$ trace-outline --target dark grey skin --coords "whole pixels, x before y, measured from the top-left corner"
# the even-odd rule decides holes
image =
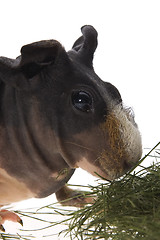
[[[81,167],[96,176],[98,174],[106,179],[112,180],[122,175],[127,171],[140,159],[142,151],[141,138],[138,128],[131,113],[123,107],[122,99],[120,94],[116,87],[109,83],[102,81],[95,73],[92,62],[94,53],[97,46],[97,31],[91,26],[84,26],[82,29],[82,35],[74,44],[72,49],[67,53],[58,41],[52,40],[36,42],[22,47],[20,56],[16,59],[11,59],[3,57],[0,58],[0,93],[1,100],[0,105],[0,179],[1,183],[0,187],[0,205],[4,205],[32,197],[43,198],[55,192],[59,202],[75,194],[65,186],[77,167]],[[78,198],[73,201],[68,201],[67,205],[79,205],[79,199]]]

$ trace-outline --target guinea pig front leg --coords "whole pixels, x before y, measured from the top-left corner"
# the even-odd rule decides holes
[[[60,189],[60,190],[56,192],[56,196],[58,201],[64,206],[68,206],[81,207],[85,206],[86,204],[93,203],[93,197],[87,196],[87,192],[83,191],[80,191],[74,190],[65,185]]]

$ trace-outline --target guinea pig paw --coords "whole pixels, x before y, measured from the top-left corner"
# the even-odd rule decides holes
[[[7,210],[0,210],[0,231],[6,232],[5,231],[5,230],[3,226],[3,225],[6,220],[19,223],[20,224],[23,226],[23,222],[21,218],[15,213]]]
[[[94,198],[89,196],[90,195],[86,193],[88,192],[82,191],[73,190],[66,186],[64,186],[57,192],[56,193],[57,200],[64,206],[82,207],[83,207],[87,204],[92,204],[94,202]]]
[[[73,204],[74,206],[82,208],[83,207],[88,204],[90,204],[94,203],[94,198],[89,196],[88,196],[86,192],[76,191],[75,190],[75,195],[73,197]]]

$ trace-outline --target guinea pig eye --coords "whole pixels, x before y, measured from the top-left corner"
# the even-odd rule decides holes
[[[86,92],[82,91],[74,91],[72,94],[72,103],[75,108],[83,112],[90,112],[92,109],[92,98],[90,94]]]

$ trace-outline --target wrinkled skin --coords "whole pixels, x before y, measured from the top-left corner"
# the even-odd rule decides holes
[[[120,93],[112,84],[102,81],[95,73],[92,65],[93,55],[97,45],[97,31],[91,26],[84,26],[82,29],[82,35],[75,43],[71,51],[66,52],[60,43],[54,40],[42,41],[24,46],[21,50],[21,55],[16,59],[0,58],[0,89],[1,93],[0,136],[0,205],[4,205],[17,201],[32,197],[45,197],[56,192],[58,200],[62,200],[67,197],[74,195],[65,185],[72,175],[77,167],[80,167],[92,174],[97,176],[97,174],[107,179],[111,180],[122,175],[127,171],[140,159],[142,150],[140,133],[131,112],[123,107],[122,99]],[[76,201],[68,204],[76,204]]]

